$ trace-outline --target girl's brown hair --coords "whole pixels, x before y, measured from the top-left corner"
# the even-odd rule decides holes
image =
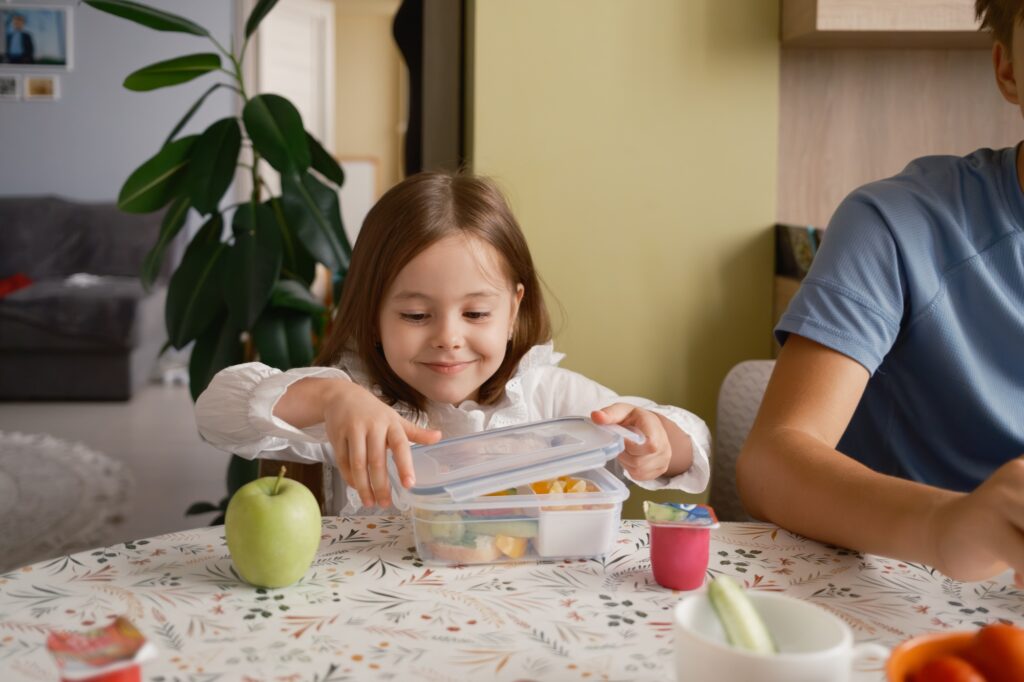
[[[991,31],[995,40],[1007,47],[1011,46],[1013,28],[1024,10],[1024,3],[1020,0],[975,0],[975,7],[976,16],[981,22],[981,27]]]
[[[426,405],[426,398],[399,378],[387,363],[379,343],[379,315],[384,296],[402,268],[426,248],[448,236],[459,235],[477,238],[493,247],[501,257],[508,281],[525,289],[504,360],[496,372],[479,388],[479,403],[492,405],[501,398],[505,383],[511,378],[524,354],[535,345],[551,340],[549,317],[526,240],[503,195],[491,181],[467,173],[423,172],[409,177],[385,193],[367,214],[356,242],[331,333],[315,362],[319,365],[336,365],[345,351],[354,351],[367,369],[371,381],[380,386],[384,397],[393,403],[401,402],[422,411]]]

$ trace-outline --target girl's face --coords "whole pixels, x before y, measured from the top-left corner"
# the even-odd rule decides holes
[[[500,254],[490,245],[476,238],[452,236],[435,243],[413,258],[399,273],[386,293],[380,312],[379,326],[382,348],[388,365],[405,382],[430,400],[457,405],[466,400],[476,400],[479,387],[497,371],[503,361],[524,289],[522,284],[510,284],[504,273]]]

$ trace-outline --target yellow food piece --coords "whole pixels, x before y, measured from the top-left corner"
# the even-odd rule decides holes
[[[587,481],[583,480],[577,480],[567,487],[566,492],[574,493],[579,492],[587,492]]]
[[[514,537],[502,535],[496,535],[494,538],[494,545],[506,556],[513,559],[522,557],[525,553],[527,548],[528,539],[524,537]]]
[[[600,490],[596,485],[589,481],[584,479],[576,479],[569,476],[563,476],[556,479],[535,482],[531,484],[531,488],[535,494],[552,494],[571,493],[596,492]]]

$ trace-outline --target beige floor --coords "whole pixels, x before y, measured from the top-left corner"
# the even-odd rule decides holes
[[[79,402],[69,403],[33,402],[20,403],[0,402],[0,431],[19,431],[25,433],[43,433],[83,444],[118,460],[128,467],[135,480],[132,508],[115,541],[136,539],[208,524],[214,515],[185,517],[184,512],[193,501],[204,500],[216,503],[225,493],[224,477],[229,456],[201,442],[196,430],[190,396],[186,387],[155,384],[143,388],[130,402]]]

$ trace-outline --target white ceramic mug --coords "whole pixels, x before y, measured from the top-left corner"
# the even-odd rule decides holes
[[[825,609],[806,601],[776,593],[749,591],[747,595],[763,619],[780,652],[770,655],[752,653],[732,646],[728,643],[723,629],[706,593],[702,591],[685,597],[676,607],[674,617],[676,679],[680,681],[752,682],[847,682],[850,678],[855,659],[876,657],[883,662],[889,653],[885,647],[869,643],[854,645],[851,631],[843,621]]]

